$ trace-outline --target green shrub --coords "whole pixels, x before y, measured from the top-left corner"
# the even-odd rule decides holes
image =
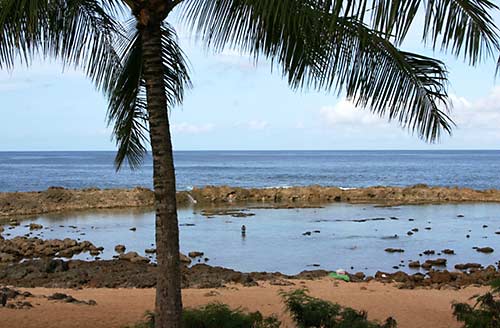
[[[260,312],[245,313],[240,309],[231,309],[226,305],[219,303],[212,303],[200,308],[183,310],[183,327],[186,328],[280,328],[280,321],[273,316],[264,318]],[[154,328],[154,314],[149,311],[146,315],[146,321],[133,326],[133,328]]]
[[[312,297],[308,295],[306,290],[301,289],[289,292],[285,292],[281,294],[284,300],[286,307],[299,328],[393,328],[397,327],[396,321],[389,317],[383,325],[374,322],[367,321],[367,313],[363,311],[357,311],[351,308],[341,306],[337,304]]]
[[[294,291],[281,293],[287,309],[296,323],[298,328],[397,328],[396,321],[389,317],[383,325],[376,322],[371,322],[367,320],[367,313],[363,311],[359,311],[330,302],[315,298],[308,295],[305,290],[296,290]],[[214,303],[195,309],[184,309],[183,316],[184,328],[279,328],[281,323],[275,316],[264,318],[260,312],[245,313],[240,309],[231,309],[226,305],[219,303]],[[147,321],[134,326],[133,328],[154,328],[154,314],[148,311],[147,316]]]
[[[500,327],[500,280],[496,280],[491,284],[492,290],[486,294],[472,297],[472,299],[476,299],[476,302],[474,306],[464,303],[454,303],[452,306],[454,314],[458,321],[463,322],[465,328],[496,328]]]
[[[245,313],[239,309],[234,310],[229,308],[228,306],[220,303],[212,303],[201,308],[195,309],[188,309],[183,312],[184,328],[280,328],[280,322],[274,317],[264,318],[260,312]]]

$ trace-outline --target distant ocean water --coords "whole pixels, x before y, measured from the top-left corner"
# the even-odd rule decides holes
[[[406,186],[422,183],[434,186],[455,186],[479,189],[500,188],[500,151],[490,151],[180,151],[175,153],[178,189],[182,190],[209,185],[225,185],[245,187],[273,187],[319,185],[352,188],[381,185],[386,186]],[[137,186],[152,188],[152,160],[147,157],[140,170],[132,171],[126,167],[117,173],[113,167],[114,152],[0,152],[0,192],[44,190],[51,186],[60,186],[68,188],[129,188]]]

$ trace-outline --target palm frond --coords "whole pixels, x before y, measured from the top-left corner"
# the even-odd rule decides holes
[[[113,92],[109,95],[108,118],[108,124],[114,123],[113,133],[113,137],[116,141],[118,148],[115,163],[117,170],[121,168],[123,162],[126,160],[131,168],[137,168],[142,162],[143,158],[146,153],[146,142],[148,141],[147,120],[147,112],[145,94],[144,82],[142,78],[142,41],[139,33],[132,25],[129,34],[129,42],[121,44],[119,48],[122,64],[121,68],[113,78],[114,82]]]
[[[367,108],[373,112],[390,120],[396,120],[404,127],[417,133],[419,137],[430,142],[438,140],[442,131],[451,133],[453,123],[448,115],[447,90],[447,72],[444,64],[438,60],[420,55],[402,51],[394,46],[391,42],[363,24],[348,18],[338,19],[337,28],[330,37],[330,45],[329,50],[310,54],[312,58],[316,56],[319,60],[307,78],[312,80],[308,84],[312,84],[317,88],[323,88],[341,90],[346,89],[347,98],[352,100],[357,106]]]
[[[113,136],[118,146],[115,162],[116,170],[120,169],[125,161],[129,164],[130,168],[134,169],[140,166],[147,151],[148,135],[148,121],[145,82],[143,76],[142,39],[133,21],[128,26],[128,41],[118,45],[122,66],[115,76],[111,76],[113,93],[109,96],[108,124],[114,124]],[[191,87],[188,65],[184,54],[178,44],[175,31],[169,24],[164,24],[162,31],[162,56],[164,67],[164,83],[169,108],[182,103],[185,89]]]
[[[326,6],[328,11],[336,17],[354,18],[361,22],[365,23],[373,29],[382,33],[385,37],[395,41],[397,45],[401,44],[417,17],[421,14],[425,17],[422,27],[424,41],[430,42],[434,48],[449,51],[456,56],[462,55],[471,64],[476,64],[481,60],[496,54],[500,49],[498,31],[491,14],[499,11],[499,6],[490,0],[316,0]]]
[[[399,122],[402,126],[418,133],[420,137],[430,141],[437,141],[442,131],[451,132],[452,122],[447,114],[446,71],[443,63],[434,59],[405,52],[396,48],[384,34],[371,29],[358,19],[338,14],[339,8],[329,6],[339,2],[314,0],[305,1],[293,0],[272,1],[256,0],[216,0],[212,1],[192,0],[184,5],[182,17],[193,30],[197,32],[208,47],[221,51],[228,47],[241,49],[256,57],[263,55],[277,64],[294,88],[309,88],[341,92],[345,90],[348,97],[359,106],[367,107],[373,112]]]
[[[182,104],[185,90],[191,88],[192,86],[191,80],[189,74],[189,67],[190,65],[185,54],[178,44],[178,37],[173,27],[169,23],[164,23],[162,27],[162,58],[164,66],[164,80],[169,108]]]
[[[96,0],[0,0],[0,68],[12,68],[18,58],[28,66],[35,56],[51,57],[61,60],[63,64],[83,68],[99,89],[107,91],[110,86],[105,83],[118,67],[119,59],[113,48],[114,39],[121,37],[120,25],[107,13],[106,9],[115,10],[119,0],[100,1]]]
[[[425,11],[424,39],[431,41],[434,48],[440,46],[442,50],[449,50],[456,56],[462,55],[464,60],[468,60],[470,64],[478,64],[482,59],[493,56],[496,56],[500,48],[498,31],[490,12],[498,12],[499,8],[495,3],[489,0],[426,0]]]

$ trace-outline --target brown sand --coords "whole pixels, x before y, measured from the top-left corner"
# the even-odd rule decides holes
[[[431,327],[436,328],[461,327],[453,318],[450,305],[452,301],[466,302],[472,295],[485,292],[487,288],[470,287],[458,291],[450,290],[400,290],[393,286],[376,282],[364,283],[340,283],[327,279],[303,282],[295,281],[296,285],[287,287],[273,286],[263,283],[257,287],[243,287],[238,285],[217,289],[183,289],[184,305],[188,307],[197,306],[217,301],[225,303],[233,307],[242,307],[251,311],[260,310],[264,315],[277,314],[286,327],[293,327],[289,318],[283,310],[283,305],[278,294],[281,289],[286,290],[302,287],[307,287],[312,295],[358,309],[368,311],[370,319],[384,320],[387,316],[393,316],[398,322],[400,328],[412,328]],[[87,289],[79,290],[33,288],[35,289],[21,289],[31,291],[37,297],[27,299],[35,306],[31,310],[16,310],[0,308],[0,328],[37,328],[44,327],[51,328],[82,327],[101,328],[123,327],[142,320],[145,311],[153,309],[155,293],[154,289]],[[50,295],[55,292],[63,292],[81,300],[97,300],[97,306],[80,305],[50,301],[40,295]],[[217,296],[209,296],[210,291]]]

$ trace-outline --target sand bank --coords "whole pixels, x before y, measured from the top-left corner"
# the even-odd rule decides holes
[[[183,289],[184,305],[188,307],[197,306],[217,301],[228,304],[232,307],[242,307],[252,311],[260,311],[265,315],[277,314],[280,320],[284,323],[283,327],[294,327],[289,317],[284,311],[282,302],[278,294],[280,290],[287,290],[305,287],[310,290],[311,295],[332,301],[361,310],[368,311],[370,319],[384,320],[388,316],[394,317],[398,322],[400,328],[423,328],[427,327],[440,328],[461,327],[452,317],[451,302],[455,301],[466,302],[472,295],[485,292],[487,288],[469,287],[458,291],[448,290],[399,290],[392,285],[376,282],[353,284],[338,282],[326,279],[311,281],[296,281],[294,286],[284,287],[265,284],[255,287],[244,287],[240,285],[231,285],[226,288],[211,289]],[[79,327],[106,328],[123,327],[141,320],[145,312],[153,309],[155,293],[154,289],[83,289],[79,290],[34,288],[21,290],[30,292],[36,296],[28,299],[34,307],[28,310],[16,310],[0,308],[1,327],[48,328]],[[63,292],[81,300],[95,300],[98,304],[93,306],[50,301],[40,295],[50,295],[56,292]]]

